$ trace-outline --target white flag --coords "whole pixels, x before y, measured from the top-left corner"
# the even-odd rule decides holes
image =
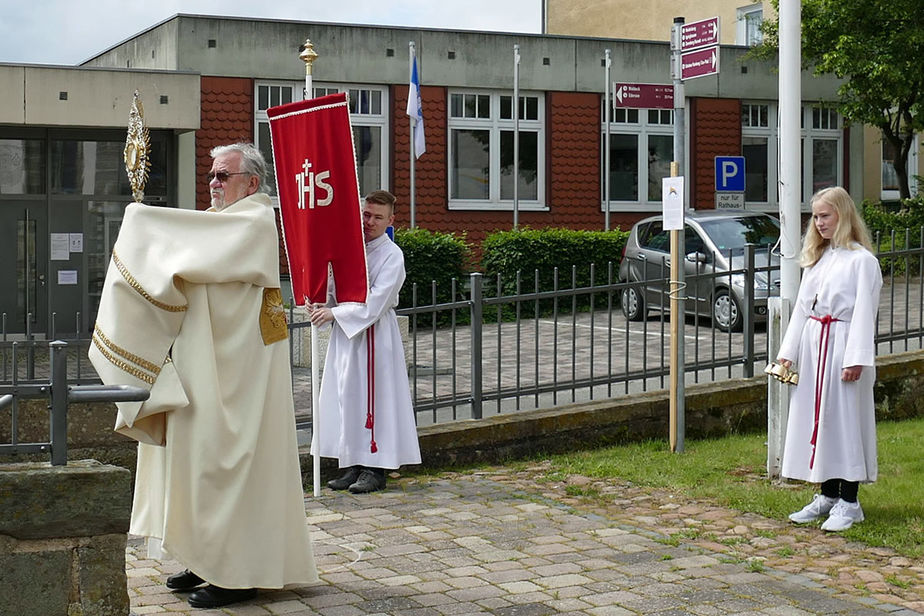
[[[414,56],[413,60],[406,113],[413,119],[413,132],[414,154],[417,159],[426,151],[421,99],[416,56]]]

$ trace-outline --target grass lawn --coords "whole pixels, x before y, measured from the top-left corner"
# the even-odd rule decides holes
[[[653,441],[552,456],[552,474],[577,474],[597,478],[617,477],[643,485],[665,488],[732,508],[782,520],[809,502],[817,487],[809,484],[772,482],[766,476],[766,447],[764,434],[756,434],[697,441],[686,440],[684,453],[671,453],[666,442]],[[920,559],[924,554],[924,419],[878,423],[879,477],[876,483],[860,486],[859,498],[867,520],[842,533],[847,538],[875,546],[891,547],[905,556]]]

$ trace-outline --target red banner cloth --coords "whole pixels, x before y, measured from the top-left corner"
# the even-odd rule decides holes
[[[278,194],[280,202],[284,235],[295,304],[326,303],[329,263],[335,280],[337,302],[366,302],[368,286],[360,200],[347,98],[345,92],[268,108]]]

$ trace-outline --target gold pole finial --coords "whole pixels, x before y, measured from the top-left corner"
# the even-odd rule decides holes
[[[306,66],[306,75],[312,75],[312,65],[319,55],[314,50],[313,45],[309,39],[307,39],[303,45],[303,49],[299,55],[299,58],[305,62]]]
[[[127,135],[123,157],[134,200],[139,204],[144,198],[144,188],[148,177],[150,166],[149,154],[150,146],[149,132],[144,123],[143,108],[138,90],[135,90],[129,116]]]

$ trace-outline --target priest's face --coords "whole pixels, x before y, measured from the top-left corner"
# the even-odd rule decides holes
[[[813,224],[822,238],[829,240],[833,237],[839,221],[839,216],[834,206],[822,200],[818,200],[812,207]]]
[[[386,231],[387,227],[393,223],[394,216],[392,206],[384,204],[374,203],[366,201],[363,210],[363,223],[364,239],[367,243],[382,236]]]
[[[215,157],[209,175],[209,185],[211,205],[215,210],[219,211],[247,196],[254,194],[259,186],[259,179],[254,175],[241,171],[241,152],[232,151]]]

